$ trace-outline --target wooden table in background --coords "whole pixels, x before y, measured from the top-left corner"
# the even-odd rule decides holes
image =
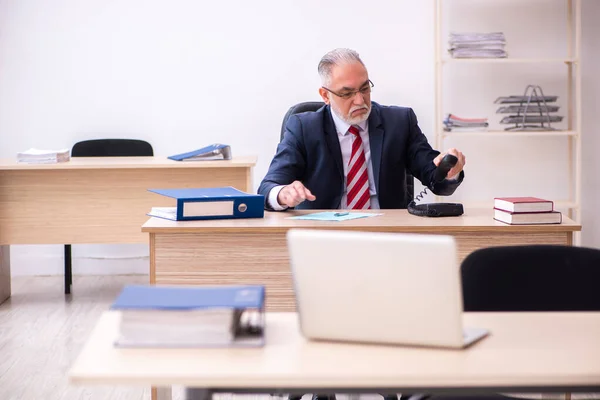
[[[383,210],[384,215],[338,222],[324,221],[292,220],[287,217],[309,213],[314,211],[266,212],[264,219],[240,219],[175,222],[151,217],[142,227],[142,231],[150,234],[150,278],[152,283],[167,284],[265,284],[267,288],[267,310],[272,311],[295,311],[295,304],[285,234],[291,228],[303,228],[439,234],[453,235],[457,239],[459,262],[474,250],[485,247],[505,245],[544,244],[572,245],[574,232],[582,230],[580,225],[565,217],[562,224],[542,225],[512,226],[493,220],[491,209],[466,209],[464,216],[444,218],[427,218],[410,215],[406,210]]]
[[[147,243],[149,237],[140,231],[140,227],[147,219],[146,213],[154,206],[175,206],[175,200],[149,192],[148,188],[171,188],[233,186],[242,191],[252,191],[252,170],[256,162],[256,157],[239,157],[226,161],[176,162],[163,157],[109,157],[73,158],[67,163],[38,165],[18,163],[14,160],[0,160],[0,303],[10,296],[10,268],[9,245],[22,244],[87,244],[110,243]]]

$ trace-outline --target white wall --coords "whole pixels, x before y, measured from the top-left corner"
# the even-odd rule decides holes
[[[52,148],[69,147],[76,141],[96,137],[133,137],[149,140],[159,156],[190,150],[217,141],[231,144],[235,155],[259,155],[253,181],[257,188],[276,149],[282,117],[290,105],[302,101],[318,99],[316,66],[323,53],[335,47],[352,47],[360,52],[375,84],[372,99],[381,103],[413,106],[423,131],[433,141],[434,69],[433,1],[376,1],[367,6],[361,1],[274,1],[251,2],[237,0],[215,2],[139,0],[103,1],[54,0],[0,0],[0,157],[14,157],[16,152],[32,147]],[[558,198],[565,194],[561,184],[566,182],[564,139],[479,139],[468,141],[447,142],[468,154],[467,179],[453,199],[488,199],[496,195],[527,194]],[[504,30],[515,57],[532,47],[542,55],[563,57],[564,35],[552,29],[553,24],[563,24],[563,1],[534,0],[525,8],[519,0],[466,2],[457,0],[449,11],[451,29],[472,30]],[[443,100],[457,114],[477,116],[483,114],[495,120],[493,100],[498,96],[521,91],[532,79],[564,98],[566,86],[555,76],[566,69],[517,69],[486,66],[446,72],[447,87],[453,94]],[[74,273],[147,272],[147,249],[146,245],[116,246],[74,246]],[[13,274],[56,273],[62,272],[62,246],[12,246]],[[585,22],[586,99],[593,100],[599,92],[599,78],[592,73],[600,64],[597,55],[592,55],[598,33],[591,10],[598,14],[599,2],[584,0]],[[600,246],[600,225],[591,211],[584,216],[585,244]],[[588,173],[584,195],[598,195],[598,178]],[[546,10],[524,28],[527,18],[516,15],[515,8],[535,17],[537,10]],[[585,165],[598,167],[594,154],[586,147]],[[588,131],[595,129],[590,110],[584,120]],[[507,178],[486,178],[493,173],[505,174]],[[527,31],[531,40],[521,41]],[[473,12],[483,17],[475,20]]]
[[[592,0],[585,0],[584,3],[582,19],[583,31],[582,55],[583,101],[583,175],[582,216],[583,220],[582,233],[582,245],[592,247],[600,247],[600,214],[598,206],[600,202],[600,134],[599,113],[600,109],[598,101],[600,97],[600,26],[597,19],[600,15],[600,1]]]

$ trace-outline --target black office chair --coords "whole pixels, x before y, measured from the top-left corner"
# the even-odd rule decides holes
[[[282,123],[280,137],[280,142],[283,138],[285,133],[285,128],[288,120],[291,115],[297,114],[310,111],[316,111],[326,104],[323,102],[301,102],[289,108],[284,117]],[[405,183],[406,181],[406,188],[405,188],[407,195],[406,197],[408,202],[414,199],[414,178],[407,169],[405,172],[406,176]]]
[[[461,266],[464,308],[466,311],[600,311],[600,297],[598,293],[598,282],[600,282],[600,250],[582,247],[550,245],[530,245],[526,246],[516,246],[494,247],[476,250],[465,258]]]
[[[318,110],[326,104],[323,102],[301,102],[289,108],[284,117],[282,123],[280,137],[280,141],[283,139],[288,119],[293,115],[305,112],[313,112]]]
[[[76,143],[71,150],[71,157],[119,157],[142,156],[154,156],[153,147],[147,142],[142,140],[128,139],[95,139],[93,140],[87,140]],[[66,294],[71,294],[72,278],[72,268],[71,245],[65,243],[64,248],[65,293]]]
[[[464,310],[475,312],[518,312],[535,311],[539,312],[578,311],[600,311],[600,298],[597,287],[600,280],[600,250],[582,247],[551,245],[525,245],[493,247],[476,250],[463,260],[461,267]],[[431,396],[428,400],[465,400],[474,398],[467,396]],[[483,400],[515,398],[499,395],[475,397]]]

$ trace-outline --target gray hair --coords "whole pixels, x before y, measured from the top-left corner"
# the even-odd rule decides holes
[[[340,65],[345,63],[358,62],[364,66],[364,64],[360,58],[359,54],[355,50],[344,48],[338,48],[329,52],[322,57],[318,65],[318,71],[323,85],[328,85],[331,77],[331,71],[334,66]]]

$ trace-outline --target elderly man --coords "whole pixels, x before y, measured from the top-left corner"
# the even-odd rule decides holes
[[[448,173],[446,179],[440,182],[434,182],[434,171],[445,154],[433,149],[419,128],[415,114],[411,108],[393,106],[383,106],[371,101],[372,82],[369,78],[367,70],[357,52],[349,49],[335,49],[324,55],[317,66],[321,81],[319,93],[325,104],[320,110],[291,116],[287,122],[285,134],[258,191],[265,196],[265,210],[306,209],[383,209],[406,208],[411,199],[407,198],[405,188],[405,169],[437,195],[451,195],[464,179],[465,156],[454,148],[446,152],[458,157],[458,162]],[[327,399],[333,395],[316,395],[314,397]],[[384,395],[387,399],[396,398],[396,394]]]
[[[335,49],[324,55],[318,66],[322,85],[318,91],[326,105],[317,111],[293,115],[288,120],[284,137],[258,190],[259,194],[265,195],[265,210],[304,209],[385,209],[406,208],[411,199],[406,199],[405,184],[405,168],[437,195],[451,195],[463,180],[465,157],[460,151],[453,149],[446,151],[458,157],[458,163],[449,171],[446,179],[436,183],[433,179],[435,169],[445,154],[432,149],[418,126],[417,119],[411,107],[383,106],[371,101],[372,82],[369,78],[367,70],[357,52],[349,49]]]

